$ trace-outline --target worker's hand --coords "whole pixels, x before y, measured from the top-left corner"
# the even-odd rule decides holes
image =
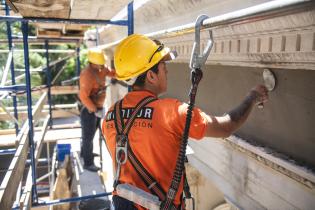
[[[103,119],[104,118],[106,113],[105,110],[106,109],[96,109],[98,110],[94,113],[96,117],[101,118],[99,119]]]
[[[95,107],[91,108],[88,108],[88,112],[91,113],[95,113],[97,110],[97,108]]]
[[[251,96],[253,94],[256,96],[252,98],[256,99],[255,100],[255,105],[258,105],[266,103],[268,100],[268,92],[267,88],[263,85],[257,85],[256,87],[252,88],[251,93],[250,92]]]

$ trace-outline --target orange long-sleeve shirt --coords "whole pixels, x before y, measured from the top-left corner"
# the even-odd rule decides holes
[[[98,108],[102,108],[106,95],[105,90],[106,86],[105,82],[106,76],[110,77],[114,77],[115,76],[115,72],[114,70],[110,70],[106,68],[100,71],[98,69],[94,69],[89,66],[91,65],[89,65],[81,72],[80,77],[80,86],[79,97],[84,106],[90,111],[92,110],[96,110]],[[99,92],[99,91],[103,89],[105,91]]]
[[[167,192],[171,182],[177,159],[180,147],[181,139],[184,130],[187,110],[188,105],[175,99],[160,99],[150,103],[143,108],[134,122],[129,134],[129,143],[135,155],[143,165],[157,181],[166,192]],[[113,162],[114,166],[116,165],[115,157],[116,135],[115,122],[114,124],[115,114],[112,107],[108,112],[103,123],[102,128]],[[189,136],[196,139],[201,139],[205,134],[208,121],[205,113],[194,107],[190,129]],[[138,187],[150,193],[150,192],[129,161],[121,167],[120,178],[120,182],[130,184]],[[131,91],[124,97],[122,106],[123,112],[123,118],[127,119],[131,114],[131,109],[135,107],[138,102],[145,97],[153,94],[147,91]],[[175,204],[180,205],[180,195],[183,190],[183,179],[175,199]],[[137,206],[138,210],[144,208]]]

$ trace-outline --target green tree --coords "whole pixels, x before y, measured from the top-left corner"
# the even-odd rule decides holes
[[[51,67],[50,71],[53,79],[57,74],[58,72],[64,68],[64,70],[60,76],[56,81],[55,85],[61,85],[61,82],[75,77],[76,67],[76,60],[75,55],[71,58],[67,59],[64,65],[56,65]],[[35,53],[31,52],[33,53],[29,53],[29,57],[30,69],[41,67],[46,68],[46,60],[45,53]],[[16,77],[24,75],[25,71],[18,71],[18,69],[24,69],[24,53],[15,52],[13,56],[14,60],[15,73]],[[36,88],[40,86],[46,84],[46,72],[32,72],[31,77],[31,87]],[[73,95],[66,95],[60,96],[61,95],[53,97],[53,104],[60,104],[73,103],[76,101],[76,97]],[[0,53],[0,78],[2,78],[3,71],[5,67],[7,61],[8,53]],[[22,36],[21,28],[21,24],[18,22],[11,24],[12,35]],[[55,45],[49,46],[49,49],[75,49],[77,45],[73,44],[61,44],[59,45]],[[65,58],[68,55],[64,53],[57,54],[56,53],[52,54],[49,54],[49,58],[50,64],[56,60]],[[0,22],[0,39],[7,39],[7,30],[5,22]],[[17,97],[18,101],[18,105],[26,105],[26,94]],[[0,122],[0,129],[9,128],[13,128],[13,123],[7,122]],[[13,106],[11,97],[1,101],[6,107]],[[87,64],[87,60],[85,54],[80,56],[81,65],[81,69]],[[36,32],[34,25],[29,24],[29,35],[34,36]],[[29,45],[29,49],[44,49],[44,45]],[[25,78],[16,81],[16,84],[25,84]],[[14,48],[17,49],[23,49],[23,44],[16,44]],[[1,44],[0,49],[8,49],[8,44]],[[37,100],[38,96],[34,95],[32,98],[33,104],[35,104]],[[12,80],[9,73],[7,80]],[[83,45],[83,49],[85,48]]]

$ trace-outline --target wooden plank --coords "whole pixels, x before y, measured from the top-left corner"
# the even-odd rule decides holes
[[[31,198],[32,180],[32,166],[30,166],[29,169],[24,190],[21,196],[20,201],[20,209],[29,209],[31,205]],[[40,132],[39,136],[35,150],[34,157],[35,155],[35,167],[37,167],[38,159],[41,153],[42,146],[43,144],[42,143],[44,139],[45,135],[47,131],[49,119],[49,117],[48,115],[44,121],[41,132]]]
[[[54,125],[52,129],[47,131],[45,138],[45,142],[49,142],[51,141],[53,142],[62,139],[80,139],[81,137],[81,126],[78,122],[78,124],[73,124]],[[16,142],[15,130],[12,130],[13,133],[10,135],[0,135],[0,147],[13,147],[18,144],[14,143]],[[37,135],[37,131],[38,133],[40,128],[38,127],[34,128],[35,132],[35,138]]]
[[[42,109],[47,100],[47,97],[48,93],[46,92],[44,93],[43,93],[37,102],[35,106],[33,112],[32,110],[33,120],[36,122],[40,116],[42,111]]]
[[[15,132],[15,129],[4,129],[0,130],[0,136],[3,135],[15,134],[16,130]]]
[[[52,105],[52,109],[67,109],[76,108],[77,106],[77,104],[75,103],[73,104],[56,104]],[[27,110],[27,106],[20,106],[16,108],[18,109],[16,110],[21,111],[25,111]],[[12,107],[7,107],[7,110],[12,112],[15,109]],[[42,109],[47,109],[45,110],[49,109],[49,105],[44,105],[44,108]],[[32,108],[33,110],[35,106],[32,106]]]
[[[119,11],[123,10],[126,5],[130,2],[132,1],[128,0],[105,0],[107,1],[92,0],[88,1],[84,0],[75,0],[71,8],[70,18],[81,18],[85,19],[89,18],[91,19],[108,20],[115,16]]]
[[[81,138],[81,128],[75,128],[71,129],[67,129],[49,130],[47,133],[45,138],[45,142],[55,141],[60,140],[73,139],[77,139]]]
[[[79,111],[76,109],[69,109],[67,110],[52,110],[52,118],[65,118],[74,116],[78,116],[79,115]],[[23,111],[25,112],[19,112],[18,117],[18,118],[22,120],[26,120],[28,117],[28,116],[27,112]],[[0,113],[0,121],[6,121],[12,119],[5,113]],[[43,117],[47,116],[48,113],[49,115],[49,111],[47,110],[42,110],[42,112],[36,117]]]
[[[53,200],[58,199],[64,199],[69,198],[71,197],[71,193],[68,185],[67,178],[67,174],[66,169],[62,169],[64,168],[58,170],[59,173],[56,180],[53,192],[53,196],[52,198]],[[66,203],[64,204],[53,206],[53,210],[66,210],[70,209],[70,203]]]
[[[9,117],[11,121],[13,121],[17,124],[19,125],[19,121],[12,115],[11,114],[2,103],[0,100],[0,106],[2,110],[6,113],[7,117]]]
[[[66,155],[61,168],[57,170],[57,178],[54,187],[52,195],[52,200],[59,199],[63,199],[70,198],[71,194],[69,182],[68,180],[71,180],[72,174],[72,168],[71,164],[70,157],[69,155]],[[70,203],[65,203],[65,204],[53,206],[53,210],[66,210],[70,209]]]
[[[25,166],[25,164],[27,157],[29,146],[28,130],[24,133],[22,129],[21,135],[17,136],[17,140],[21,137],[22,137],[20,141],[19,140],[19,145],[15,154],[13,158],[6,174],[1,184],[0,189],[0,209],[11,209],[14,202],[18,186],[22,178]],[[22,127],[28,128],[28,123]]]
[[[39,99],[34,107],[34,109],[32,111],[33,120],[36,121],[37,121],[40,116],[41,116],[41,112],[44,105],[45,102],[46,104],[47,96],[47,92],[43,93],[41,97]],[[0,116],[0,120],[7,120],[7,118],[11,119],[11,116],[7,116],[9,115],[6,113],[1,113]],[[21,115],[21,118],[20,117],[18,114],[19,118],[19,119],[26,119],[22,117],[24,115]],[[28,115],[26,112],[26,116],[28,117]]]
[[[37,37],[41,37],[54,38],[60,38],[61,36],[61,31],[55,30],[37,30]]]
[[[71,1],[66,0],[50,1],[45,3],[45,1],[40,1],[18,0],[11,0],[11,2],[22,16],[25,17],[33,17],[54,18],[69,18],[70,12],[70,5]]]
[[[5,135],[15,134],[15,129],[2,129],[4,130],[0,130],[0,136]],[[60,128],[69,128],[73,128],[78,127],[78,124],[73,124],[73,126],[71,127],[71,124],[68,124],[64,125],[54,125],[57,126],[56,128],[58,128],[60,126]],[[42,127],[36,127],[35,126],[34,131],[41,131],[42,129]]]
[[[77,86],[53,86],[51,90],[53,95],[57,95],[72,94],[78,94],[79,92],[79,87]]]

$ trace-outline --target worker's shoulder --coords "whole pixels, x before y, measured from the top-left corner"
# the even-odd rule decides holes
[[[182,103],[182,101],[181,103],[178,99],[172,98],[159,98],[159,99],[153,102],[152,103],[153,106],[162,108],[163,109],[169,109],[177,107],[178,105]]]
[[[92,75],[92,72],[91,72],[89,67],[86,67],[82,70],[81,71],[80,76],[84,76],[83,75],[85,76],[86,75]]]

